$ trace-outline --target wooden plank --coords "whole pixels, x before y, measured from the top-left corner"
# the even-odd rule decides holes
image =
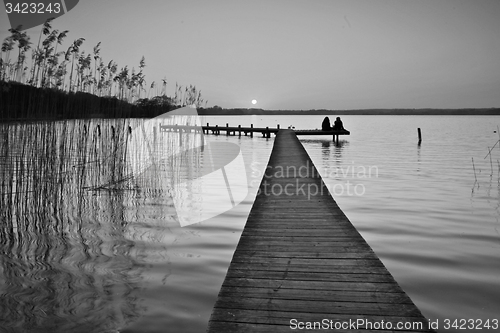
[[[250,297],[262,298],[266,297],[278,299],[286,299],[293,300],[297,299],[306,300],[316,300],[329,301],[333,300],[341,302],[385,303],[396,304],[404,303],[405,304],[412,304],[411,300],[404,292],[394,293],[385,293],[370,291],[348,291],[312,290],[291,289],[281,288],[276,291],[265,288],[226,287],[221,291],[220,296],[229,297],[239,297],[237,298]]]
[[[293,247],[290,247],[290,243],[286,241],[278,239],[276,240],[255,240],[255,238],[250,239],[246,238],[241,238],[240,245],[238,248],[245,248],[247,247],[260,249],[270,247],[284,247],[287,249],[293,249],[300,248],[304,250],[304,251],[311,250],[317,251],[320,248],[342,247],[343,248],[349,247],[354,248],[360,248],[365,251],[371,248],[365,243],[360,244],[359,239],[349,240],[332,240],[320,241],[316,238],[312,238],[312,240],[307,241],[295,240],[293,243]],[[308,230],[305,227],[304,230]],[[343,250],[341,249],[335,249],[338,250]]]
[[[218,296],[215,307],[219,308],[253,310],[282,311],[299,312],[307,309],[307,313],[327,313],[331,315],[340,314],[365,315],[379,315],[377,316],[387,315],[405,317],[414,317],[421,318],[421,312],[415,307],[413,303],[409,304],[371,303],[349,302],[324,301],[320,300],[295,300],[291,301],[266,297],[262,298],[244,297],[230,297]]]
[[[287,243],[304,241],[304,237],[300,236],[283,236],[279,235],[277,236],[261,235],[257,236],[253,235],[242,235],[239,240],[246,240],[253,241],[251,240],[259,241],[263,241],[267,240],[272,241],[282,241]],[[334,235],[327,237],[322,237],[320,236],[312,238],[308,238],[316,242],[327,241],[359,240],[359,237],[356,235]]]
[[[332,234],[331,237],[335,236],[338,233],[349,233],[353,230],[347,226],[341,225],[332,225],[331,222],[314,223],[309,223],[303,221],[293,222],[288,223],[277,220],[270,220],[266,219],[266,220],[254,224],[248,228],[251,232],[252,229],[263,230],[270,230],[277,229],[282,230],[286,228],[291,229],[307,229],[305,230],[315,229],[328,230],[328,234]],[[353,238],[360,235],[355,233],[351,233]],[[359,237],[356,238],[359,239]]]
[[[242,233],[246,236],[248,235],[271,236],[271,235],[276,236],[301,237],[321,237],[328,233],[329,230],[325,228],[316,228],[284,229],[273,229],[269,228],[265,229],[256,229],[248,228]],[[356,235],[353,231],[333,229],[331,233],[335,235]],[[305,235],[304,230],[308,230]]]
[[[328,317],[334,323],[343,323],[347,321],[368,320],[379,324],[383,320],[392,324],[403,323],[421,323],[421,327],[405,328],[404,332],[433,332],[427,328],[427,321],[335,202],[294,132],[282,129],[278,134],[259,191],[248,218],[213,310],[207,332],[294,332],[290,325],[292,318],[305,322],[320,321]],[[393,332],[401,330],[384,327],[372,328],[366,322],[355,329],[329,329],[325,331]]]
[[[359,265],[330,265],[326,266],[320,265],[303,265],[297,264],[291,265],[281,264],[268,264],[267,260],[259,263],[237,262],[233,262],[232,265],[233,269],[238,270],[264,270],[282,272],[286,271],[307,272],[316,272],[329,273],[334,272],[339,273],[353,273],[376,274],[384,274],[388,271],[383,267],[378,267]]]
[[[279,213],[272,216],[268,216],[261,214],[256,214],[250,217],[258,221],[254,223],[247,229],[255,228],[262,229],[267,229],[270,227],[279,226],[285,229],[289,227],[302,227],[307,228],[316,227],[341,230],[342,229],[352,231],[357,233],[357,231],[352,229],[351,225],[348,224],[339,217],[336,219],[341,221],[337,224],[338,223],[333,224],[332,222],[335,218],[324,219],[320,217],[317,217],[318,221],[314,221],[311,216],[307,219],[289,219],[281,218]],[[286,228],[282,227],[286,226]]]
[[[385,267],[380,260],[371,260],[352,258],[327,259],[315,258],[311,259],[297,258],[270,258],[250,256],[251,257],[235,256],[232,261],[232,264],[238,263],[242,263],[250,265],[266,265],[274,267],[285,266],[289,268],[297,266],[312,270],[316,270],[318,266],[332,271],[335,269],[340,269],[346,266],[365,268],[370,267],[381,267],[385,269]]]
[[[234,255],[238,255],[250,257],[280,258],[287,258],[294,257],[292,258],[327,259],[335,259],[350,258],[354,257],[346,254],[335,252],[328,253],[308,252],[302,252],[288,251],[284,252],[262,251],[244,251],[236,250]]]
[[[304,272],[300,272],[287,270],[283,271],[259,270],[238,270],[233,268],[226,274],[227,278],[242,278],[265,279],[284,279],[302,281],[324,281],[347,282],[369,282],[373,283],[392,282],[394,281],[392,277],[388,272],[380,274],[366,273],[335,273],[329,272],[327,273],[314,271]]]
[[[246,252],[251,253],[257,252],[264,253],[301,253],[310,255],[313,254],[317,256],[322,255],[329,255],[335,253],[340,254],[344,254],[348,253],[352,254],[356,254],[356,257],[368,259],[375,259],[377,258],[375,254],[370,252],[366,252],[366,248],[362,247],[361,245],[357,246],[350,246],[348,245],[344,246],[340,243],[337,245],[339,249],[332,249],[332,247],[322,246],[314,247],[298,246],[291,247],[288,245],[275,246],[269,245],[265,245],[258,247],[253,247],[251,244],[239,246],[237,251],[239,255],[246,255]],[[272,256],[271,254],[267,256]]]
[[[298,226],[311,227],[316,226],[333,228],[338,229],[345,229],[352,230],[351,225],[342,219],[342,215],[332,216],[325,216],[318,214],[312,214],[302,218],[296,214],[293,219],[287,217],[286,213],[275,212],[272,214],[253,214],[250,218],[257,220],[248,228],[263,228],[267,226],[280,225],[278,224],[289,226]],[[331,222],[337,220],[335,224]],[[289,214],[293,213],[293,211],[288,213]]]
[[[298,244],[291,247],[287,244],[277,245],[267,245],[255,246],[250,243],[243,243],[239,246],[237,251],[242,252],[242,251],[255,252],[274,252],[278,253],[283,252],[290,252],[311,253],[319,255],[323,254],[340,253],[356,253],[361,256],[359,257],[376,259],[377,258],[375,254],[370,252],[366,252],[366,245],[355,245],[355,242],[336,242],[338,243],[331,242],[329,243],[324,243],[324,246],[318,246],[314,247],[308,246],[302,246]],[[246,253],[238,253],[243,255]],[[326,245],[330,243],[330,246]],[[339,248],[332,248],[337,247]]]
[[[402,290],[399,286],[395,286],[394,283],[388,283],[352,282],[320,281],[298,281],[283,279],[262,279],[240,278],[226,278],[220,291],[222,292],[224,287],[230,287],[234,286],[241,287],[254,287],[265,288],[273,290],[277,290],[282,288],[308,290],[319,290],[330,291],[334,290],[343,291],[374,291],[387,293],[392,292],[402,292]]]
[[[366,248],[360,245],[358,246],[342,246],[342,244],[337,245],[339,249],[334,249],[325,246],[315,247],[296,246],[292,247],[286,245],[276,246],[267,245],[258,247],[254,247],[250,244],[246,245],[243,245],[238,247],[237,251],[239,255],[245,255],[249,253],[259,252],[260,253],[270,253],[267,256],[273,257],[271,253],[301,253],[309,255],[313,254],[317,256],[321,255],[340,254],[350,253],[358,255],[356,257],[368,259],[377,259],[376,255],[371,252],[366,252]]]

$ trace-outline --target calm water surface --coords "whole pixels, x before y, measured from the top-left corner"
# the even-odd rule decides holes
[[[242,204],[215,218],[183,228],[179,225],[169,195],[160,194],[144,181],[131,188],[77,191],[77,183],[67,188],[63,194],[65,198],[79,198],[78,204],[64,204],[58,209],[29,211],[24,223],[8,223],[16,217],[3,215],[0,251],[0,332],[203,332],[253,201],[272,147],[273,139],[217,136],[209,135],[207,140],[237,143],[241,146],[250,188],[249,194]],[[498,139],[499,117],[399,116],[344,116],[344,125],[353,134],[342,138],[340,145],[335,146],[329,137],[300,137],[303,143],[339,205],[372,247],[400,284],[429,319],[500,319],[500,248],[499,195],[500,149],[497,144],[490,157],[484,158]],[[220,125],[293,126],[300,128],[319,128],[323,117],[254,116],[250,117],[204,117],[203,122]],[[417,144],[417,126],[422,129],[423,143]]]

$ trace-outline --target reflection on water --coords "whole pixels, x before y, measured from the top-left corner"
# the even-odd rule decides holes
[[[141,307],[133,293],[141,277],[141,268],[131,253],[134,249],[133,241],[126,236],[126,225],[111,223],[123,215],[122,204],[116,198],[84,195],[80,203],[62,200],[56,205],[41,199],[40,204],[31,206],[38,210],[26,210],[0,231],[1,242],[2,272],[0,309],[4,328],[15,328],[21,332],[32,329],[37,331],[58,332],[76,331],[89,332],[98,329],[118,327],[138,316]],[[70,198],[74,197],[72,193],[61,193]]]
[[[182,175],[182,165],[188,163],[196,169],[200,159],[197,149],[180,164],[165,163],[161,159],[135,176],[131,171],[131,164],[127,162],[127,146],[133,139],[131,129],[143,120],[84,120],[41,123],[2,125],[0,145],[0,310],[1,328],[14,332],[111,332],[126,326],[138,318],[147,309],[139,294],[145,278],[143,271],[156,261],[168,262],[165,238],[173,238],[168,227],[178,227],[178,222],[172,199],[176,194],[171,184]],[[195,143],[176,135],[159,136],[156,147],[144,147],[136,142],[136,152],[142,149],[174,149],[182,139],[185,147]],[[135,207],[156,205],[153,217],[141,215]]]
[[[301,143],[306,146],[316,147],[316,148],[320,149],[325,162],[332,162],[338,161],[338,162],[342,161],[342,155],[343,151],[349,147],[349,141],[346,139],[340,139],[337,143],[325,138],[323,139],[308,139],[300,138]],[[330,165],[327,163],[325,163],[325,165]]]

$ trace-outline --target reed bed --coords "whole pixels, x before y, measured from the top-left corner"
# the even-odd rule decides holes
[[[200,145],[200,136],[175,133],[159,133],[158,124],[172,124],[179,121],[193,124],[192,120],[169,117],[147,119],[184,105],[200,105],[203,101],[201,94],[194,86],[184,87],[176,84],[173,97],[166,96],[167,79],[159,86],[152,82],[147,92],[143,70],[146,65],[144,57],[140,60],[138,70],[118,66],[114,61],[104,62],[100,55],[100,42],[90,54],[81,50],[85,38],[77,38],[65,52],[59,50],[69,31],[53,30],[50,19],[44,25],[35,48],[27,34],[17,29],[10,29],[12,35],[3,42],[0,57],[0,273],[0,310],[3,327],[18,331],[49,331],[53,332],[110,330],[125,326],[142,312],[137,292],[141,287],[144,265],[148,258],[138,245],[144,238],[161,242],[161,235],[137,229],[141,223],[133,208],[140,203],[154,204],[161,208],[164,219],[155,222],[162,225],[177,222],[171,196],[177,195],[174,184],[182,177],[186,165],[200,165],[199,151],[188,149]],[[188,153],[179,155],[181,148],[187,149]]]
[[[179,107],[193,104],[200,108],[205,102],[200,91],[193,85],[183,86],[176,83],[172,97],[167,95],[167,81],[165,77],[159,85],[154,81],[148,84],[144,74],[146,63],[144,56],[140,59],[137,70],[128,66],[119,66],[114,60],[106,61],[101,57],[101,42],[92,48],[92,52],[88,53],[82,49],[86,38],[76,38],[66,50],[60,50],[69,32],[68,30],[61,31],[52,27],[52,19],[48,19],[44,24],[35,47],[29,35],[17,28],[9,30],[12,34],[3,41],[0,56],[0,121],[10,120],[49,119],[72,119],[92,116],[121,117],[154,117]]]

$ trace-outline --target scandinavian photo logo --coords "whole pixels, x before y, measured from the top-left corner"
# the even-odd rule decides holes
[[[154,180],[155,186],[161,189],[169,189],[175,208],[179,222],[182,227],[203,221],[221,214],[231,209],[243,201],[248,193],[248,184],[245,165],[239,145],[229,142],[207,142],[204,136],[201,121],[194,106],[188,106],[164,114],[143,122],[132,130],[131,140],[127,144],[127,162],[134,177],[147,177]]]
[[[267,196],[306,196],[309,201],[318,194],[323,194],[327,191],[333,196],[362,196],[366,194],[365,180],[379,177],[379,171],[378,166],[374,165],[368,166],[356,165],[354,161],[343,166],[329,166],[323,167],[320,172],[308,160],[306,164],[297,168],[293,165],[282,166],[280,165],[273,167],[268,165],[262,173],[262,166],[257,162],[251,164],[251,186],[260,186],[258,193]],[[336,182],[327,182],[322,185],[302,181],[306,178],[321,178],[326,179],[334,179]],[[268,181],[271,178],[277,179],[282,178],[294,178],[295,182],[290,182],[285,185]]]
[[[79,2],[79,0],[49,0],[25,1],[20,1],[4,0],[5,9],[9,19],[10,23],[12,29],[16,29],[20,31],[26,30],[43,24],[49,19],[55,19],[65,14],[74,8]]]

